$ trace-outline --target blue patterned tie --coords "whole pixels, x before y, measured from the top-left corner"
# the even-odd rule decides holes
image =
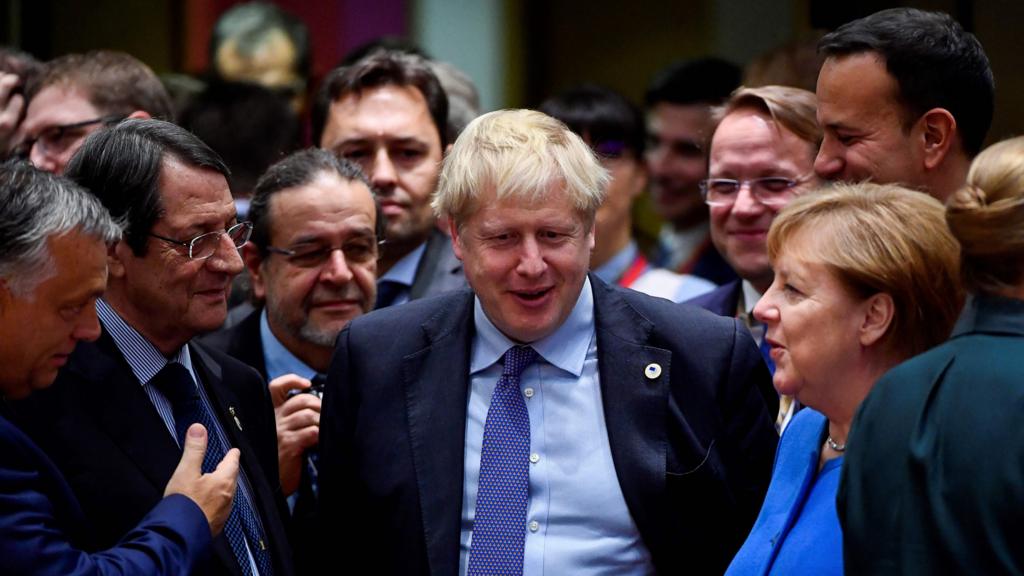
[[[520,387],[520,376],[523,370],[537,358],[537,352],[529,347],[512,347],[504,355],[502,375],[499,379],[488,410],[483,437],[477,498],[469,561],[468,576],[522,574],[529,492],[530,420]]]
[[[212,472],[227,453],[219,435],[215,433],[213,417],[208,407],[201,399],[192,376],[182,364],[170,361],[150,382],[171,402],[175,423],[175,429],[180,445],[184,446],[187,428],[197,421],[208,430],[208,443],[202,466],[202,473]],[[251,503],[239,486],[236,491],[232,509],[223,530],[244,576],[252,576],[251,566],[246,548],[246,539],[261,576],[272,576],[272,569],[262,530],[256,517]]]

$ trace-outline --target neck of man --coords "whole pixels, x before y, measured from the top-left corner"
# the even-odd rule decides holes
[[[425,236],[410,239],[396,240],[389,238],[383,245],[380,258],[378,262],[377,273],[378,277],[382,276],[390,270],[397,262],[423,244],[428,241],[431,232],[429,230]]]
[[[164,320],[157,318],[152,314],[135,306],[120,283],[113,278],[109,280],[107,289],[104,295],[104,299],[116,313],[166,357],[170,357],[183,347],[195,334],[184,334],[174,329],[173,325],[162,326],[158,324]]]
[[[333,350],[333,346],[322,346],[299,338],[288,331],[279,328],[274,322],[272,317],[268,317],[268,322],[270,329],[274,336],[288,351],[305,364],[319,373],[325,374],[328,370]]]
[[[927,185],[929,194],[945,204],[952,195],[962,187],[966,182],[971,160],[963,154],[951,152],[944,162],[932,173]]]
[[[627,218],[623,225],[618,226],[612,230],[603,230],[597,233],[595,247],[591,253],[590,264],[590,269],[595,269],[603,265],[620,252],[627,247],[631,239],[631,221]]]

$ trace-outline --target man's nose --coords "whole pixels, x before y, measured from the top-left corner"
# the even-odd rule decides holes
[[[345,257],[344,253],[340,248],[329,253],[327,261],[322,266],[320,273],[320,279],[337,285],[341,285],[351,281],[353,277],[352,271]]]
[[[830,137],[826,136],[823,141],[814,162],[814,171],[821,179],[831,180],[836,178],[842,171],[844,166],[844,162],[841,156],[836,149],[837,146]]]
[[[381,149],[375,155],[372,164],[370,178],[373,185],[380,189],[387,189],[394,186],[397,180],[397,172],[388,152],[386,149]]]

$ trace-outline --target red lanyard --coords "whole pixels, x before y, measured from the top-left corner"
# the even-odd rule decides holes
[[[638,253],[632,264],[630,266],[619,280],[618,284],[623,287],[630,287],[642,274],[646,268],[648,263],[647,260],[642,253]]]

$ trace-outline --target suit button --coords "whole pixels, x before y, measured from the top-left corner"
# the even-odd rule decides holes
[[[528,526],[529,530],[532,532],[537,532],[539,529],[539,523],[536,521],[531,521]]]

